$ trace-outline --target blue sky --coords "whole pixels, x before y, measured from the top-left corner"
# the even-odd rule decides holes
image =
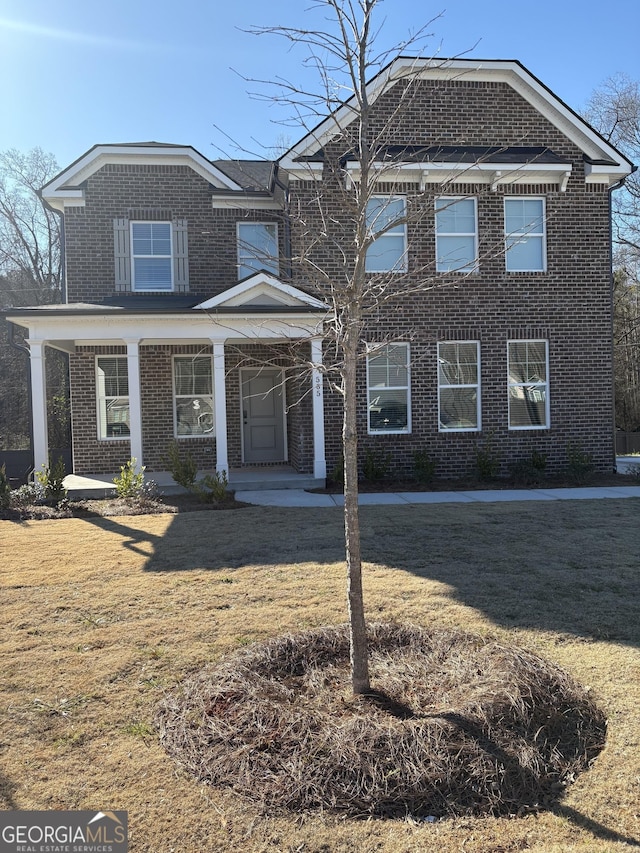
[[[192,145],[208,157],[243,156],[226,137],[258,157],[285,135],[293,142],[300,134],[277,123],[285,114],[249,94],[257,88],[241,77],[300,79],[302,54],[270,36],[255,37],[241,30],[250,25],[322,26],[322,16],[305,0],[152,0],[0,0],[0,149],[42,147],[56,156],[61,166],[69,164],[96,143],[156,140]],[[527,4],[504,0],[385,0],[380,5],[380,47],[390,47],[414,29],[442,13],[428,28],[433,34],[424,53],[442,56],[463,55],[486,59],[518,59],[576,111],[584,107],[593,89],[617,71],[640,80],[640,0],[541,0]]]

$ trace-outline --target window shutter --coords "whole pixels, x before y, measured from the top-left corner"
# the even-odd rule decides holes
[[[173,221],[173,236],[174,290],[181,292],[187,292],[189,288],[188,249],[187,224],[187,219],[177,219]]]
[[[116,291],[127,291],[131,290],[131,269],[129,221],[125,218],[116,218],[114,221],[114,249],[115,271],[115,281]]]

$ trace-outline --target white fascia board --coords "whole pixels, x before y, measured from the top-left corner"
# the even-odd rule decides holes
[[[273,198],[266,198],[263,196],[253,197],[244,193],[241,197],[231,197],[227,196],[221,197],[212,196],[212,209],[237,209],[245,211],[262,210],[283,210],[283,204]]]
[[[373,163],[374,179],[382,182],[417,183],[423,188],[430,183],[449,183],[462,181],[472,183],[490,183],[494,188],[499,183],[518,183],[522,184],[543,183],[558,183],[564,191],[572,170],[571,164],[538,164],[534,162],[518,164],[482,163],[451,163],[435,162],[390,164],[383,162]],[[347,169],[350,179],[356,183],[359,179],[359,164],[355,161],[348,164]]]
[[[267,316],[247,314],[240,309],[237,313],[220,315],[204,312],[194,316],[174,315],[150,316],[131,315],[109,316],[91,316],[56,318],[21,318],[20,323],[28,329],[28,338],[31,342],[48,343],[55,347],[58,341],[79,346],[122,345],[127,341],[136,340],[142,345],[182,342],[209,342],[213,339],[222,340],[232,337],[255,342],[262,339],[285,339],[304,338],[318,335],[325,317],[325,312],[297,314],[271,314]]]
[[[64,193],[70,188],[75,189],[84,181],[106,164],[116,163],[133,164],[180,164],[190,166],[195,172],[218,188],[227,190],[242,191],[242,187],[233,181],[193,148],[182,146],[171,147],[112,145],[97,145],[64,170],[44,186],[41,192],[42,197],[53,206],[58,206],[60,201],[64,199]]]

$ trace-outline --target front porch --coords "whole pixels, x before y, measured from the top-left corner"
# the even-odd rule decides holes
[[[284,465],[275,467],[248,467],[240,469],[231,469],[229,476],[229,491],[247,491],[293,489],[302,490],[325,487],[325,478],[317,478],[310,474],[300,474],[290,466]],[[63,482],[70,498],[99,499],[112,496],[115,490],[113,480],[115,475],[97,474],[78,475],[69,473]],[[145,480],[155,482],[159,491],[165,494],[182,494],[186,490],[177,484],[168,471],[154,471],[146,473]],[[212,472],[201,471],[196,478],[199,479]]]

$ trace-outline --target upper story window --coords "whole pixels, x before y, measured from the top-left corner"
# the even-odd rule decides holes
[[[436,261],[437,272],[451,272],[468,273],[477,271],[478,263],[478,239],[476,198],[439,197],[435,201]]]
[[[443,342],[438,344],[438,387],[439,431],[475,431],[480,429],[480,397],[479,344],[475,340],[462,342]]]
[[[545,206],[543,198],[505,198],[505,208],[506,269],[511,272],[518,271],[524,272],[545,271],[546,267]]]
[[[388,344],[369,355],[367,359],[368,413],[369,433],[410,433],[410,392],[409,345],[404,343]]]
[[[96,360],[96,370],[98,437],[102,439],[109,439],[128,438],[130,434],[128,374],[127,360],[126,356],[98,356]]]
[[[516,340],[508,342],[508,416],[510,429],[541,429],[549,427],[548,359],[547,340]]]
[[[278,243],[277,223],[238,222],[237,227],[238,274],[238,279],[241,280],[260,270],[264,270],[277,276],[279,272]]]
[[[406,215],[406,198],[398,196],[374,196],[367,202],[366,218],[368,231],[375,236],[375,240],[369,247],[366,254],[366,271],[370,273],[383,272],[407,272],[407,238]]]
[[[192,435],[214,435],[214,425],[212,361],[211,356],[175,356],[174,361],[174,410],[175,436],[182,437]]]
[[[172,229],[170,222],[131,222],[132,275],[132,289],[136,291],[173,291],[173,281]]]

